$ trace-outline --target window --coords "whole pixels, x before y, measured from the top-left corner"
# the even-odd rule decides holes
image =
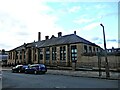
[[[64,45],[63,50],[63,60],[66,60],[66,49]]]
[[[84,45],[84,52],[87,53],[88,52],[87,47],[87,45]]]
[[[22,51],[20,51],[20,59],[22,59]]]
[[[16,51],[16,59],[18,59],[18,55],[19,55],[18,51]]]
[[[9,55],[8,56],[10,60],[11,58],[11,53],[9,51]]]
[[[98,53],[98,49],[97,47],[97,51]]]
[[[56,60],[56,47],[52,47],[52,60]]]
[[[95,52],[95,47],[93,47],[93,52]]]
[[[11,55],[10,54],[11,58],[12,60],[12,52],[10,53]]]
[[[37,57],[37,50],[35,48],[35,60],[33,61],[36,61]]]
[[[24,49],[24,58],[25,60],[26,53]]]
[[[48,46],[46,49],[46,60],[50,60],[50,48]]]
[[[71,47],[71,60],[73,61],[77,60],[77,49],[76,45],[72,46]]]
[[[63,57],[62,56],[63,54],[62,47],[60,47],[60,60],[64,60],[62,59]]]
[[[66,47],[64,46],[62,47],[60,47],[60,60],[66,60]]]
[[[43,60],[43,51],[41,47],[40,52],[40,60]]]
[[[92,52],[92,48],[93,47],[89,46],[89,52]]]

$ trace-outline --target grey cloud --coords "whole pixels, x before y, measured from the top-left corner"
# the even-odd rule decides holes
[[[117,40],[115,39],[107,39],[108,42],[117,42]]]
[[[98,37],[93,37],[92,40],[95,41],[101,41],[102,39]]]

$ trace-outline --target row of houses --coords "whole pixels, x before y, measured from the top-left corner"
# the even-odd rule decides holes
[[[99,46],[94,43],[91,42],[77,35],[76,36],[76,31],[73,32],[75,33],[62,36],[62,32],[58,32],[58,36],[56,38],[53,34],[49,39],[49,36],[45,36],[45,40],[41,40],[41,32],[38,32],[38,41],[36,41],[29,43],[24,43],[24,44],[9,51],[8,57],[8,61],[7,64],[13,64],[11,65],[21,64],[25,64],[42,63],[51,66],[69,66],[71,67],[75,62],[78,67],[79,67],[84,63],[90,64],[94,66],[95,66],[98,61],[98,59],[97,54],[91,57],[91,55],[86,56],[85,53],[98,53],[103,51],[103,49]],[[103,57],[103,61],[104,63],[104,59]]]

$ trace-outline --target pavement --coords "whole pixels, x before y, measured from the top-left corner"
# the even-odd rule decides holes
[[[74,71],[70,69],[65,69],[61,68],[63,69],[53,68],[48,68],[47,72],[48,74],[61,75],[73,76],[78,77],[82,77],[95,78],[105,79],[116,80],[120,80],[120,73],[118,72],[110,72],[110,78],[106,78],[106,74],[103,70],[101,73],[102,74],[100,78],[99,76],[99,72],[96,70],[86,70],[88,69],[84,70],[80,70]],[[13,68],[11,67],[5,67],[1,69],[4,71],[5,70],[10,70]]]

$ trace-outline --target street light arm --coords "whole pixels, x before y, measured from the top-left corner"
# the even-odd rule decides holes
[[[100,24],[103,28],[104,27],[102,23]]]

